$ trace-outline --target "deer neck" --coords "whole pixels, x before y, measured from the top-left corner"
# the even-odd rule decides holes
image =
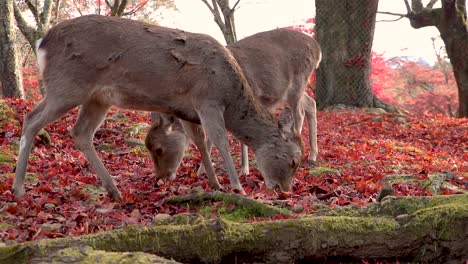
[[[226,106],[224,115],[226,128],[240,141],[255,150],[259,148],[266,143],[274,141],[281,136],[278,128],[277,121],[267,110],[260,106],[258,102],[254,98],[252,90],[244,85],[241,90],[244,96],[241,96],[242,99],[234,102]]]

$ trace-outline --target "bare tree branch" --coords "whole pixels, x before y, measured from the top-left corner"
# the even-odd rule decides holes
[[[434,5],[434,4],[438,2],[438,0],[432,0],[426,5],[426,9],[432,9]]]
[[[43,10],[40,16],[40,21],[38,24],[38,30],[42,36],[45,32],[48,28],[50,23],[50,19],[52,11],[52,0],[45,0],[44,3]]]
[[[81,17],[82,15],[83,17],[83,14],[79,6],[77,5],[76,1],[72,1],[73,4],[77,10]],[[106,1],[107,3],[107,0]]]
[[[24,18],[22,13],[17,4],[16,1],[13,1],[14,13],[15,19],[18,27],[27,40],[31,46],[32,47],[34,47],[34,44],[36,40],[36,30],[28,24]]]
[[[122,16],[127,16],[132,15],[139,11],[141,9],[149,2],[147,0],[146,2],[142,3],[144,4],[138,5],[136,7],[129,11],[122,14]]]
[[[235,11],[237,6],[240,2],[240,0],[238,0],[233,6],[231,10],[234,11]]]
[[[407,10],[407,13],[410,14],[411,12],[411,7],[408,1],[409,0],[404,0],[405,5]]]
[[[117,16],[122,16],[128,3],[128,0],[122,0],[122,1],[118,7],[117,12]]]
[[[55,11],[55,16],[54,20],[56,24],[59,20],[60,14],[60,6],[62,2],[60,1],[62,0],[56,0]]]
[[[108,8],[111,9],[112,9],[112,6],[108,0],[105,0],[105,2]],[[73,0],[73,2],[74,2],[74,1]]]
[[[421,0],[412,0],[411,3],[412,11],[415,12],[421,12],[424,8],[424,7]]]
[[[216,0],[212,0],[212,2],[213,6],[210,5],[207,0],[200,0],[207,6],[211,12],[214,18],[214,20],[217,24],[221,30],[223,34],[224,35],[226,31],[226,27],[221,17],[219,8],[218,7]]]
[[[389,12],[382,11],[378,11],[376,12],[380,14],[391,15],[396,16],[400,16],[400,19],[404,17],[409,17],[409,15],[408,14],[404,14]]]
[[[29,0],[25,0],[25,2],[33,15],[35,19],[36,23],[40,23],[39,16],[36,6]]]
[[[393,22],[398,21],[405,17],[406,16],[401,16],[401,17],[391,20],[379,20],[375,22]]]
[[[204,4],[205,2],[205,4],[213,15],[214,15],[214,8],[206,1],[208,0],[201,0]]]

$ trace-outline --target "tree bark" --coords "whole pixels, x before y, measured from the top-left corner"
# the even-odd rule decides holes
[[[188,263],[230,263],[241,262],[288,263],[301,262],[314,263],[327,261],[344,262],[362,262],[359,260],[390,261],[437,263],[461,263],[468,255],[468,206],[468,194],[460,195],[424,197],[385,197],[381,203],[369,204],[366,208],[348,207],[331,210],[327,208],[318,210],[315,214],[289,220],[240,223],[225,220],[218,218],[207,220],[203,218],[194,219],[192,215],[187,215],[187,221],[168,221],[145,227],[132,226],[118,230],[80,237],[37,241],[9,246],[0,247],[0,263],[35,263],[30,260],[39,260],[52,256],[75,256],[83,250],[113,252],[145,252]],[[67,249],[78,249],[72,252],[63,252]],[[59,258],[52,258],[57,262],[65,262]],[[182,218],[176,216],[168,218]]]
[[[22,75],[20,67],[15,44],[16,36],[14,25],[13,6],[13,0],[2,0],[0,3],[0,72],[0,80],[2,87],[3,96],[10,97],[24,97],[22,81]]]
[[[363,1],[355,0],[342,1],[338,0],[316,0],[316,37],[322,49],[322,60],[316,75],[316,98],[318,107],[322,109],[329,106],[340,104],[358,107],[383,107],[383,103],[378,100],[372,92],[369,78],[371,53],[377,12],[378,0]]]
[[[447,54],[453,67],[454,75],[457,84],[459,101],[458,114],[459,117],[468,117],[468,30],[466,4],[466,0],[442,0],[442,8],[432,8],[432,4],[423,9],[419,8],[414,9],[414,6],[422,6],[421,0],[413,0],[412,3],[413,10],[408,10],[408,17],[412,27],[416,29],[428,26],[435,26],[440,33],[446,48]]]

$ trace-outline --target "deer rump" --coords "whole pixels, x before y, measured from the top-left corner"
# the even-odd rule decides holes
[[[307,35],[296,31],[285,29],[277,29],[269,31],[258,33],[227,46],[239,64],[254,93],[257,100],[271,112],[287,103],[291,109],[297,131],[301,131],[304,115],[304,111],[309,127],[309,142],[310,146],[309,161],[315,161],[318,153],[317,142],[316,113],[315,101],[304,92],[305,87],[310,75],[319,65],[321,58],[321,52],[318,43]],[[211,148],[210,140],[205,146],[203,130],[169,115],[158,113],[152,113],[153,124],[147,135],[145,142],[154,162],[158,177],[173,179],[191,139],[200,151],[204,160],[208,156]],[[248,158],[242,151],[243,161],[241,174],[248,174]],[[205,172],[204,161],[198,171],[199,175]]]
[[[20,198],[25,194],[24,181],[27,164],[34,138],[40,129],[76,107],[81,106],[80,113],[71,133],[76,145],[84,154],[111,196],[118,201],[122,197],[114,182],[95,151],[92,141],[95,130],[104,119],[111,106],[137,110],[155,111],[173,115],[188,121],[199,123],[220,151],[226,165],[233,188],[243,191],[230,154],[226,128],[242,139],[250,139],[248,143],[256,149],[261,165],[260,170],[269,186],[279,186],[283,189],[291,189],[291,181],[301,157],[301,141],[293,132],[293,121],[286,118],[282,125],[255,102],[251,89],[237,63],[222,45],[209,36],[156,26],[121,18],[90,15],[64,21],[52,28],[38,46],[38,58],[46,93],[43,99],[24,119],[23,127],[13,189],[16,198]],[[255,123],[263,132],[252,137],[249,128]],[[277,149],[276,155],[271,155],[272,149]],[[215,187],[220,185],[216,182],[211,182]]]

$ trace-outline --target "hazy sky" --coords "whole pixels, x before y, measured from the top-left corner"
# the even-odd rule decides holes
[[[241,0],[240,7],[235,14],[238,39],[251,35],[258,32],[291,25],[301,24],[306,19],[315,16],[314,0]],[[438,31],[433,27],[414,30],[409,24],[409,20],[405,18],[395,22],[377,22],[373,50],[383,53],[388,57],[406,55],[411,56],[422,57],[429,61],[435,60],[430,37],[439,37]],[[164,19],[160,23],[165,26],[175,27],[189,31],[205,33],[211,35],[224,43],[224,39],[209,10],[201,0],[174,0],[180,12],[165,14]],[[388,11],[398,13],[406,13],[403,0],[379,0],[379,11]],[[376,20],[393,19],[398,17],[379,15]],[[441,45],[440,39],[437,45]]]

